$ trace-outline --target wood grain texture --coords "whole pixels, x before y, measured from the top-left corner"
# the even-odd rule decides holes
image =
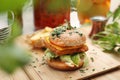
[[[119,69],[116,71],[109,72],[109,74],[104,74],[104,76],[102,75],[90,78],[92,79],[90,80],[119,80],[120,78],[120,69]]]
[[[8,74],[1,70],[0,73],[0,80],[13,80],[12,76],[8,75]]]
[[[0,71],[0,80],[31,80],[29,78],[24,71],[25,70],[23,70],[20,68],[16,70],[12,75],[8,74],[1,70]]]
[[[29,65],[24,68],[25,72],[27,73],[31,80],[70,80],[85,79],[90,77],[93,76],[97,75],[102,74],[109,71],[119,67],[120,66],[120,62],[119,62],[113,58],[112,58],[107,54],[103,52],[102,51],[99,47],[97,47],[91,43],[91,41],[87,36],[87,42],[86,44],[88,45],[89,49],[86,53],[88,57],[89,61],[89,65],[80,69],[79,69],[75,71],[61,71],[55,70],[48,66],[44,60],[43,59],[44,51],[40,50],[31,50],[31,51],[33,55],[33,60]],[[90,28],[88,27],[84,28],[81,28],[81,29],[84,33],[85,31],[86,37],[90,31]],[[93,62],[91,59],[92,57],[94,60]],[[84,72],[81,72],[81,70],[83,71],[84,69]],[[22,39],[23,40],[26,38]]]
[[[12,76],[11,74],[12,80],[30,80],[30,79],[26,73],[25,73],[23,69],[20,68],[16,70],[14,74],[13,72]]]

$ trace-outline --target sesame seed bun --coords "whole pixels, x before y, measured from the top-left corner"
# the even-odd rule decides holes
[[[79,46],[83,45],[86,41],[86,39],[85,35],[83,35],[80,31],[75,29],[76,30],[72,29],[74,30],[67,30],[61,34],[60,35],[59,37],[53,38],[52,34],[50,37],[50,42],[58,46],[64,47],[73,46]]]

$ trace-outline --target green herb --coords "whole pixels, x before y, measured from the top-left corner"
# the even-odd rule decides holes
[[[32,66],[35,68],[36,68],[36,66]]]
[[[76,33],[80,33],[78,31],[74,31]]]
[[[120,5],[115,11],[113,17],[113,21],[117,19],[120,19]]]
[[[79,71],[82,73],[85,73],[85,70],[80,69]]]
[[[39,60],[37,57],[36,59],[37,63]]]
[[[86,55],[85,53],[80,53],[79,56],[80,54],[80,59],[84,59]]]
[[[78,34],[81,36],[84,34],[80,33]]]
[[[39,71],[38,71],[39,73],[41,72]]]
[[[72,32],[69,32],[70,37],[72,34]]]
[[[92,69],[92,71],[95,71],[95,69]]]
[[[75,29],[78,27],[75,27],[77,26],[73,27]]]
[[[93,38],[93,43],[97,44],[102,48],[104,49],[102,50],[109,52],[120,53],[120,45],[119,47],[120,41],[120,22],[119,24],[120,16],[120,6],[115,10],[116,11],[112,13],[111,11],[110,15],[111,14],[110,18],[113,18],[113,22],[109,24],[105,25],[104,31],[98,33],[94,35],[93,34],[92,40]],[[95,41],[94,38],[95,38],[97,37],[97,38]]]
[[[46,61],[45,60],[46,55],[42,57],[42,61]]]
[[[44,62],[40,65],[45,65],[47,63]]]
[[[71,76],[68,78],[73,78]]]
[[[76,33],[80,35],[80,36],[84,35],[80,32],[76,31],[73,32]]]
[[[60,37],[60,33],[61,34],[66,31],[66,27],[61,26],[56,28],[51,32],[51,35],[54,37]]]
[[[95,49],[91,50],[94,51],[95,51]]]
[[[103,70],[105,69],[107,68],[103,68]]]
[[[30,63],[28,66],[32,66]]]
[[[88,70],[88,68],[85,69]]]
[[[35,63],[35,61],[32,61],[32,63]]]
[[[68,23],[67,28],[69,30],[73,29],[73,28],[70,24],[70,22],[66,22]]]
[[[90,57],[91,61],[94,62],[94,58],[92,57]]]

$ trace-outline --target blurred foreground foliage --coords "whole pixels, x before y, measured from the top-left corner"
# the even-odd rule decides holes
[[[21,35],[22,31],[21,27],[16,20],[11,27],[11,34],[9,38],[8,36],[8,39],[3,42],[5,43],[0,44],[0,68],[7,72],[7,73],[11,73],[15,71],[15,69],[19,67],[23,67],[25,65],[30,61],[31,55],[28,53],[30,52],[24,49],[19,46],[17,46],[14,42],[16,38],[17,37]]]
[[[15,71],[15,69],[19,67],[23,67],[25,65],[29,62],[31,57],[28,51],[23,49],[24,48],[18,47],[20,46],[15,45],[14,41],[16,38],[17,37],[21,35],[22,31],[20,24],[18,23],[16,19],[15,18],[14,24],[13,22],[12,26],[8,26],[11,27],[11,35],[8,39],[3,42],[5,43],[0,44],[0,68],[7,72],[7,73],[11,73]],[[26,2],[27,1],[29,0],[0,0],[0,13],[5,12],[10,10],[12,11],[16,11],[20,9],[22,9],[22,8]]]
[[[11,10],[16,10],[20,9],[24,6],[27,1],[30,1],[28,0],[0,0],[0,12]]]

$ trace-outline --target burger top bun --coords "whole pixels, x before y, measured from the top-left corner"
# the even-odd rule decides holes
[[[83,45],[86,41],[86,39],[85,35],[83,35],[80,31],[75,29],[70,29],[72,30],[66,30],[62,32],[58,35],[53,35],[55,36],[51,35],[50,38],[50,42],[58,46],[64,47],[77,46]]]

